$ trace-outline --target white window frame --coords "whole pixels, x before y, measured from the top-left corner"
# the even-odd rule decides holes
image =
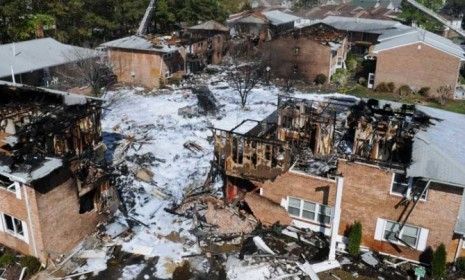
[[[291,196],[287,196],[286,206],[286,210],[291,217],[300,219],[304,221],[308,221],[316,224],[330,226],[333,219],[333,208],[328,205],[325,205],[321,204],[311,201]],[[315,205],[315,208],[313,212],[315,213],[314,219],[309,219],[303,216],[302,214],[304,210],[304,202],[310,203]],[[290,199],[300,200],[299,211],[299,215],[297,216],[290,213],[289,212],[289,203]],[[322,206],[329,208],[331,212],[329,215],[330,219],[328,223],[323,223],[319,221],[320,212]]]
[[[394,193],[393,189],[395,182],[395,176],[398,175],[404,175],[400,173],[393,173],[391,181],[391,184],[389,194],[393,196],[404,197],[405,195],[401,193],[395,192]],[[424,198],[422,197],[420,197],[420,201],[424,201],[423,202],[427,201],[428,195],[429,190],[427,189],[425,193]],[[406,185],[406,186],[408,190],[408,183],[401,183],[402,185]],[[409,179],[409,177],[405,177],[408,179]]]
[[[386,239],[385,237],[386,229],[388,222],[401,225],[400,223],[390,220],[379,218],[377,220],[375,231],[375,235],[374,239],[377,240],[394,244],[402,246],[411,247],[400,241]],[[417,233],[416,242],[415,246],[411,246],[419,251],[424,251],[427,246],[427,241],[429,230],[425,228],[418,226],[407,224],[405,224],[404,228],[401,229],[399,237],[401,239],[404,230],[406,226],[418,229]]]
[[[14,182],[8,186],[4,187],[0,187],[0,190],[3,190],[8,192],[13,193],[15,194],[17,199],[21,199],[21,186],[18,182]]]
[[[27,223],[11,215],[3,213],[0,212],[0,231],[2,231],[21,240],[22,240],[27,243],[29,243]],[[14,230],[13,231],[7,228],[6,217],[7,216],[12,217]],[[19,221],[21,224],[22,229],[23,233],[21,234],[17,232],[17,230],[15,220]]]

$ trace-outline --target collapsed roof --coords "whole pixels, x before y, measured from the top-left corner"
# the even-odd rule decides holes
[[[278,103],[278,110],[263,121],[246,121],[230,132],[236,140],[231,143],[232,151],[243,151],[245,158],[238,163],[246,162],[252,156],[252,163],[260,161],[260,154],[256,160],[257,155],[248,155],[250,147],[261,145],[260,138],[265,145],[278,144],[277,167],[287,167],[279,163],[280,154],[293,161],[290,165],[295,169],[316,175],[324,176],[333,170],[338,159],[343,158],[365,162],[405,172],[409,176],[465,188],[465,148],[455,143],[456,139],[465,139],[465,115],[458,114],[422,106],[404,105],[393,102],[370,100],[366,102],[340,95],[323,97],[299,95],[298,97],[281,97]],[[270,149],[271,155],[266,157],[273,164],[274,152]],[[241,146],[235,147],[235,143],[246,143]],[[282,152],[287,150],[291,151],[290,156]],[[252,146],[248,145],[250,137]]]
[[[98,116],[103,101],[98,98],[76,95],[63,92],[4,82],[0,81],[0,175],[7,177],[14,181],[29,183],[44,177],[62,166],[66,151],[58,151],[60,142],[67,146],[83,145],[78,148],[70,150],[68,155],[77,156],[82,155],[85,150],[91,149],[95,146],[84,147],[84,144],[93,143],[95,138],[89,136],[94,129],[98,131],[98,127],[94,127],[93,118]],[[56,137],[69,132],[77,137],[87,138],[78,143],[66,143],[66,138]],[[89,135],[84,135],[83,131],[88,131]],[[80,131],[75,130],[76,126],[80,127]]]
[[[178,47],[168,42],[168,39],[170,39],[170,36],[166,37],[157,37],[141,36],[133,35],[131,36],[125,37],[101,44],[100,47],[103,48],[111,48],[133,50],[148,51],[152,52],[161,53],[173,53],[178,51],[179,49]]]

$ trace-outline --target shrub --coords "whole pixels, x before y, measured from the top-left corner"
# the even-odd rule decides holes
[[[31,256],[25,256],[20,259],[20,265],[23,267],[27,267],[27,271],[31,274],[34,274],[40,271],[41,265],[40,261],[36,258]]]
[[[387,83],[386,85],[388,92],[393,93],[395,90],[395,84],[392,82]]]
[[[358,79],[358,83],[363,86],[367,86],[367,79],[365,77],[361,77]]]
[[[435,279],[439,279],[443,277],[445,275],[446,271],[446,259],[447,255],[445,245],[441,243],[433,254],[432,262],[431,267],[431,273],[433,278]]]
[[[388,88],[386,83],[382,82],[380,83],[376,86],[375,91],[380,92],[389,92],[389,88]]]
[[[407,85],[402,85],[404,86],[401,86],[398,90],[399,95],[404,96],[405,96],[409,95],[413,93],[412,89]]]
[[[349,254],[353,256],[357,256],[359,254],[362,236],[362,224],[357,221],[351,226],[348,239],[348,250]]]
[[[318,74],[315,79],[315,83],[319,85],[322,85],[326,83],[327,81],[327,76],[323,74]]]
[[[417,92],[422,96],[428,96],[430,91],[430,88],[428,87],[423,87]]]
[[[461,274],[465,273],[465,257],[460,257],[458,258],[457,259],[455,265],[457,270],[460,272],[461,272]]]
[[[348,75],[347,70],[343,69],[337,69],[335,73],[332,75],[331,79],[335,84],[339,86],[343,86],[347,83],[348,77]]]
[[[355,56],[348,56],[346,60],[346,66],[348,71],[352,72],[356,70],[358,65],[358,62]]]
[[[15,262],[16,258],[15,255],[9,252],[6,252],[4,255],[0,256],[0,267],[4,267],[3,268],[7,267]]]

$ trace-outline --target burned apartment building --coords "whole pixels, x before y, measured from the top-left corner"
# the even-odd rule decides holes
[[[171,36],[165,37],[161,36],[141,35],[133,35],[102,44],[100,47],[107,51],[107,56],[119,83],[150,88],[158,88],[162,85],[168,82],[169,78],[180,78],[185,72],[185,62],[183,52],[176,44]]]
[[[271,69],[271,75],[278,78],[287,79],[300,79],[309,82],[314,82],[318,75],[324,75],[326,78],[326,82],[328,82],[337,69],[345,67],[345,62],[349,48],[346,33],[337,30],[330,26],[322,23],[317,24],[279,34],[272,40],[266,43],[265,49],[270,52],[269,61],[269,65]]]
[[[215,21],[211,20],[194,26],[189,27],[183,35],[183,41],[182,45],[184,45],[186,49],[186,72],[189,73],[196,72],[203,69],[207,65],[217,65],[221,63],[228,50],[229,28]]]
[[[165,36],[149,34],[134,35],[101,44],[100,48],[106,51],[108,59],[119,82],[123,84],[142,86],[146,88],[159,88],[173,80],[180,80],[184,75],[202,70],[207,65],[221,63],[228,47],[229,29],[221,24],[214,21],[210,21],[190,27],[183,31],[179,31],[174,34]]]
[[[2,82],[0,87],[0,243],[23,254],[35,256],[43,263],[55,260],[78,245],[81,240],[96,230],[97,224],[105,219],[118,205],[118,197],[114,188],[110,185],[104,161],[105,146],[102,141],[100,122],[102,103],[100,99]]]
[[[236,14],[230,15],[227,21],[227,23],[231,31],[231,36],[236,39],[240,38],[244,39],[244,38],[248,39],[256,45],[260,45],[264,42],[271,40],[276,34],[294,29],[295,24],[300,18],[291,14],[286,13],[278,9],[271,9],[262,7]]]
[[[224,178],[226,199],[230,202],[244,200],[257,218],[265,224],[280,223],[289,224],[275,208],[254,204],[271,204],[280,206],[288,212],[292,225],[309,229],[336,238],[339,247],[344,248],[349,228],[356,221],[361,222],[363,228],[362,245],[383,254],[414,261],[427,262],[430,248],[434,249],[441,243],[446,244],[448,260],[452,261],[464,253],[463,244],[465,229],[464,167],[463,148],[451,143],[446,148],[444,141],[449,141],[463,134],[460,129],[465,123],[464,116],[429,108],[386,103],[374,100],[366,102],[345,97],[335,96],[317,100],[280,96],[277,111],[262,121],[247,120],[231,131],[214,130],[216,163]],[[259,194],[262,200],[248,198]]]

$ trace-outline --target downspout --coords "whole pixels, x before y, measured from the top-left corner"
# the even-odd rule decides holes
[[[28,220],[30,233],[30,237],[34,252],[34,256],[38,258],[39,258],[35,240],[34,233],[34,229],[31,216],[31,212],[30,208],[29,199],[26,188],[26,185],[22,184],[21,188],[22,187],[24,191],[24,197],[26,202],[26,206],[28,214]]]
[[[459,240],[457,249],[455,254],[454,261],[455,262],[460,256],[460,254],[462,250],[463,246],[463,242],[464,236],[461,236],[461,238]]]
[[[344,181],[344,178],[338,176],[336,179],[336,199],[334,211],[333,221],[331,229],[330,248],[328,259],[330,261],[335,261],[336,259],[336,248],[338,233],[339,228],[340,224],[341,211],[342,197]]]

